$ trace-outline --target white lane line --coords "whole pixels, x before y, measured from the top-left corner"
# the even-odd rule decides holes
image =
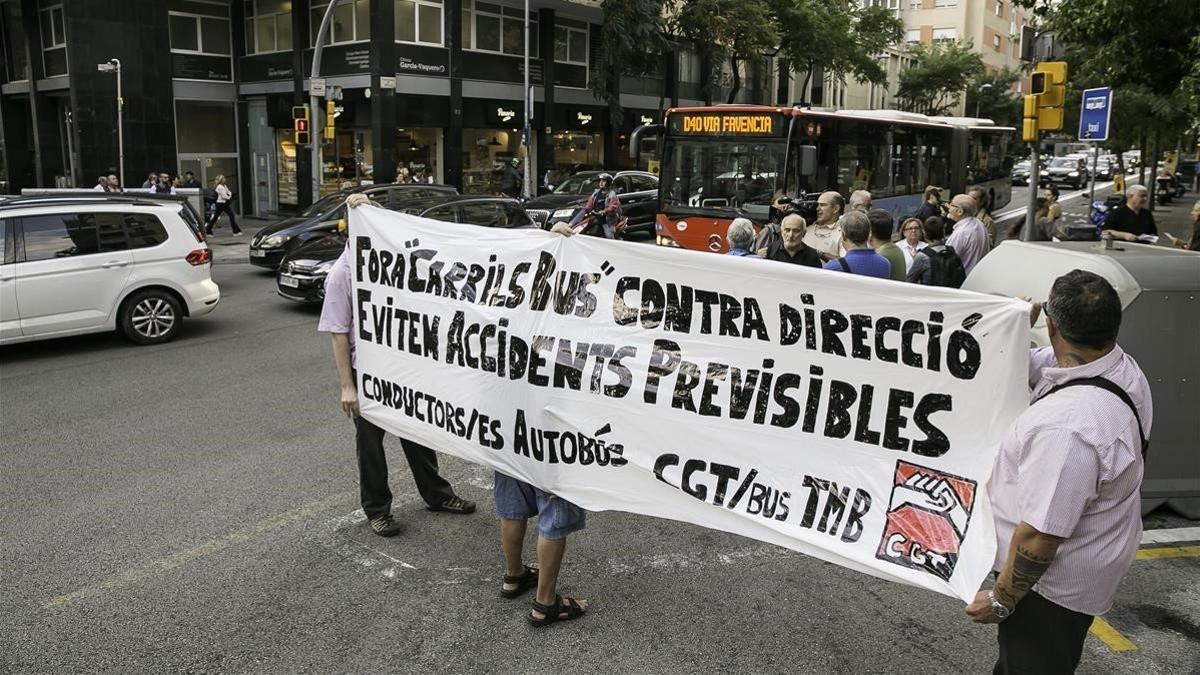
[[[366,522],[365,514],[360,508],[350,513],[327,520],[316,528],[313,539],[322,546],[332,551],[340,557],[362,567],[373,571],[387,579],[394,580],[404,570],[417,570],[418,568],[385,552],[349,538],[343,534],[343,530],[353,527],[359,527]]]
[[[1142,533],[1141,545],[1152,544],[1161,544],[1200,541],[1200,527],[1187,527],[1183,528],[1176,528],[1147,530]]]

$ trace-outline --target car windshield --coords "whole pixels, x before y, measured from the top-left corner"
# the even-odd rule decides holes
[[[784,164],[786,144],[783,138],[775,141],[728,139],[680,139],[673,144],[664,163],[660,185],[664,205],[725,210],[753,207],[752,211],[765,213],[773,198],[780,169]]]
[[[303,211],[300,216],[307,217],[313,217],[321,215],[327,212],[346,198],[346,194],[336,193],[327,196],[319,200]]]
[[[1073,158],[1061,157],[1053,160],[1050,166],[1053,168],[1078,168],[1078,160]]]
[[[567,179],[555,188],[553,192],[557,194],[590,194],[597,187],[599,174],[587,174],[585,175],[576,175]]]

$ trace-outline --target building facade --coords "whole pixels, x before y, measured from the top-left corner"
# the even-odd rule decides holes
[[[4,63],[0,76],[0,176],[12,193],[24,187],[92,187],[100,174],[118,174],[117,74],[97,69],[115,59],[121,63],[125,185],[138,188],[150,171],[192,172],[207,185],[220,174],[238,191],[238,209],[253,216],[294,211],[347,185],[394,180],[401,171],[478,193],[495,192],[495,169],[503,162],[526,157],[523,142],[524,17],[522,0],[337,0],[319,71],[335,114],[335,137],[321,143],[321,161],[314,167],[311,148],[294,144],[292,106],[308,105],[314,39],[330,0],[128,0],[118,3],[77,0],[0,0]],[[591,90],[599,60],[601,15],[597,4],[562,0],[533,0],[530,4],[530,73],[533,107],[528,159],[536,181],[585,169],[645,168],[647,161],[628,158],[628,137],[637,124],[660,120],[663,107],[701,104],[704,66],[686,49],[664,57],[660,70],[649,77],[622,79],[617,116]],[[739,100],[766,101],[772,87],[768,79],[751,77]]]

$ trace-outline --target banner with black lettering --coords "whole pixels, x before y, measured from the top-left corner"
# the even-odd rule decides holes
[[[970,600],[992,566],[995,547],[991,510],[985,486],[1001,436],[1027,403],[1028,305],[1020,300],[886,281],[768,261],[527,230],[454,225],[363,206],[350,211],[349,259],[353,279],[359,398],[366,418],[392,432],[533,484],[593,511],[619,510],[683,521],[776,544],[855,570]]]

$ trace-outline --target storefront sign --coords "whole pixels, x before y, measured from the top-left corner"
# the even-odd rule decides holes
[[[580,125],[585,126],[589,126],[593,120],[593,115],[582,112],[576,112],[576,119]]]
[[[240,61],[241,69],[241,80],[246,82],[291,79],[295,73],[293,65],[291,52],[276,53],[241,57]]]
[[[480,227],[448,227],[378,207],[362,206],[349,213],[358,396],[363,416],[389,432],[525,481],[590,510],[622,510],[729,532],[788,548],[853,570],[971,601],[993,566],[996,544],[987,480],[1002,436],[1027,405],[1028,304],[1015,299],[934,287],[906,285],[792,265],[774,265],[728,256],[698,254],[591,238]]]
[[[230,57],[172,53],[173,78],[232,82],[232,62]]]
[[[448,72],[448,50],[443,49],[402,44],[396,44],[397,62],[396,70],[397,74],[432,76],[446,76]]]
[[[327,46],[322,50],[321,73],[324,76],[346,74],[354,74],[368,72],[370,67],[370,49],[360,44],[352,44],[348,45],[341,45]],[[313,51],[309,49],[304,52],[304,64],[311,64]]]

